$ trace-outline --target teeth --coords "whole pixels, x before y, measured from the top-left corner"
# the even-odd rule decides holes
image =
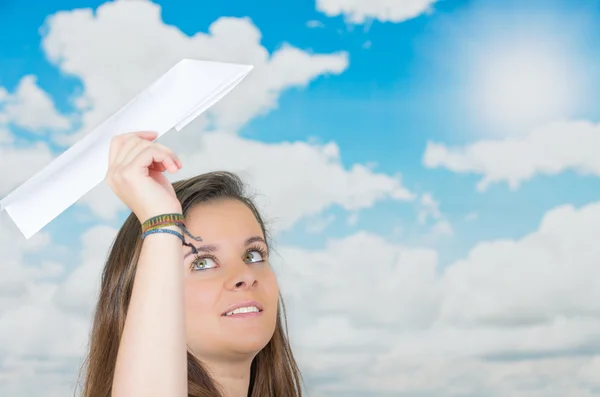
[[[261,311],[257,308],[258,307],[252,306],[248,307],[241,307],[234,310],[226,313],[225,315],[228,316],[235,314],[247,313],[252,312],[257,312]]]

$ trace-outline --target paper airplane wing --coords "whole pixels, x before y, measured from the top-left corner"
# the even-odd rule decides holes
[[[108,166],[109,147],[112,137],[134,131],[156,131],[159,137],[172,129],[179,130],[217,102],[239,84],[252,69],[251,65],[244,65],[183,59],[118,111],[40,171],[0,201],[0,209],[5,209],[27,240],[105,179]]]

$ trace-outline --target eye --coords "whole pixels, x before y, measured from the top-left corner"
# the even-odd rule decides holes
[[[265,253],[260,250],[256,249],[255,249],[248,251],[244,256],[244,261],[248,263],[255,263],[264,261]]]
[[[209,257],[198,257],[192,262],[191,267],[191,269],[195,271],[204,270],[213,268],[217,267],[217,265],[214,259]]]

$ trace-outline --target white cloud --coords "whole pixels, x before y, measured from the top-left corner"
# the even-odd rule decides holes
[[[465,258],[440,270],[435,250],[398,246],[366,232],[327,242],[321,251],[285,246],[276,249],[281,257],[274,256],[275,266],[289,311],[293,342],[308,379],[320,379],[309,384],[314,393],[334,397],[352,392],[375,396],[385,392],[395,395],[433,394],[438,396],[475,395],[502,397],[593,396],[599,384],[594,374],[598,366],[597,336],[600,331],[599,280],[597,266],[600,261],[600,252],[594,239],[600,231],[600,202],[577,209],[566,205],[548,212],[537,230],[517,241],[492,241],[476,245]],[[115,230],[97,226],[82,237],[83,264],[58,286],[34,280],[35,292],[29,299],[12,303],[11,309],[0,314],[0,344],[4,357],[1,367],[0,395],[20,395],[26,391],[41,397],[54,395],[63,382],[74,380],[87,335],[91,310],[104,258]],[[7,248],[15,246],[12,240],[3,246]]]
[[[577,209],[569,205],[556,208],[545,215],[537,231],[518,240],[502,240],[478,243],[466,258],[450,266],[445,276],[446,292],[442,315],[443,320],[459,324],[493,324],[501,326],[517,326],[528,323],[544,323],[560,316],[571,317],[600,317],[600,266],[600,247],[596,242],[600,229],[600,202]]]
[[[43,47],[49,59],[58,65],[62,72],[80,78],[86,91],[77,102],[85,105],[81,132],[73,136],[56,138],[63,142],[72,142],[104,120],[182,58],[253,64],[255,68],[245,80],[208,112],[220,129],[234,130],[258,115],[264,114],[275,108],[280,94],[290,87],[303,87],[322,75],[342,73],[348,67],[348,55],[342,52],[331,54],[313,54],[285,44],[271,54],[260,44],[261,34],[249,19],[223,17],[211,24],[208,32],[187,36],[174,26],[166,25],[161,19],[161,7],[148,1],[120,1],[103,4],[94,13],[90,8],[56,13],[47,20],[47,33],[43,41]]]
[[[471,222],[477,220],[479,216],[479,214],[477,211],[474,211],[470,212],[465,216],[465,220],[469,222]]]
[[[393,355],[381,360],[361,377],[349,378],[366,389],[386,391],[395,396],[429,395],[436,396],[456,396],[473,395],[489,397],[533,397],[598,396],[594,383],[583,377],[581,371],[590,367],[594,358],[582,356],[563,357],[514,361],[487,361],[455,356],[448,357],[440,356],[429,356],[415,351],[417,345],[403,345],[411,352],[403,355],[401,349],[395,350]],[[447,346],[456,341],[456,346],[468,349],[471,335],[462,331],[454,340],[445,340]],[[429,342],[442,335],[429,335]],[[545,337],[545,333],[540,333],[539,337]],[[372,376],[376,372],[381,376]],[[419,343],[419,348],[426,345]],[[521,335],[513,334],[513,338]]]
[[[316,0],[316,9],[330,17],[344,15],[348,22],[361,24],[370,19],[377,19],[383,22],[402,22],[416,17],[422,14],[431,12],[433,4],[438,0],[409,0],[407,1],[391,0]]]
[[[47,145],[41,141],[36,144],[22,148],[17,148],[8,146],[4,147],[0,147],[0,170],[10,170],[10,172],[0,172],[0,196],[6,195],[20,184],[50,163],[54,157]]]
[[[356,213],[352,213],[348,215],[347,220],[346,222],[348,226],[352,226],[356,225],[359,219],[359,215]]]
[[[597,154],[600,143],[600,125],[584,121],[556,123],[532,130],[527,136],[500,140],[489,140],[476,142],[462,147],[448,147],[443,144],[428,142],[423,158],[423,164],[429,168],[445,168],[457,173],[475,173],[483,176],[477,186],[478,191],[485,191],[490,184],[505,181],[512,190],[518,188],[520,184],[538,175],[555,175],[570,170],[585,175],[600,176],[600,158]]]
[[[81,265],[74,269],[69,276],[58,288],[53,298],[58,307],[68,312],[72,312],[84,318],[90,315],[98,295],[100,282],[100,275],[104,266],[108,251],[117,231],[110,227],[102,226],[98,226],[88,230],[82,237],[83,251]]]
[[[54,106],[52,101],[47,93],[37,86],[35,76],[29,75],[22,78],[12,95],[5,89],[0,86],[0,169],[6,171],[0,173],[0,197],[4,196],[49,163],[55,157],[44,142],[37,142],[26,146],[22,145],[18,147],[14,146],[15,138],[9,129],[10,124],[34,132],[42,132],[47,129],[58,130],[69,128],[70,120],[59,114]]]
[[[25,271],[23,252],[48,248],[48,236],[42,233],[27,241],[8,225],[10,221],[6,220],[7,227],[0,228],[10,233],[0,235],[0,255],[11,260],[0,263],[3,276],[0,280],[0,298],[12,291],[13,300],[0,307],[0,396],[22,396],[26,395],[49,396],[72,394],[87,342],[92,313],[105,256],[117,230],[101,226],[93,228],[83,234],[81,244],[73,247],[82,247],[83,256],[81,264],[60,283],[45,281],[44,277],[57,272],[53,267],[32,265]],[[13,287],[19,285],[26,287],[18,290]],[[79,249],[71,254],[79,255]],[[7,288],[8,283],[14,288]],[[6,279],[7,274],[13,276]]]
[[[49,240],[49,234],[42,232],[28,240],[22,239],[20,234],[8,216],[5,212],[0,212],[0,257],[3,259],[0,262],[0,273],[3,275],[0,278],[0,314],[14,306],[28,301],[31,296],[32,291],[31,284],[32,280],[43,278],[48,274],[45,273],[38,273],[34,267],[28,267],[24,265],[25,259],[25,255],[48,248]]]
[[[445,220],[440,220],[432,226],[431,233],[435,236],[452,236],[454,232],[452,227],[449,221]]]
[[[64,130],[69,128],[71,124],[70,120],[58,112],[50,96],[37,85],[37,78],[32,75],[27,75],[22,78],[13,94],[9,94],[5,89],[0,95],[0,105],[4,105],[0,112],[0,123],[5,124],[11,124],[34,132],[38,132],[45,129],[58,130]]]
[[[439,209],[439,202],[433,198],[433,197],[430,193],[426,193],[421,196],[419,203],[421,207],[418,213],[417,219],[419,224],[425,224],[430,217],[435,220],[440,219],[442,215]]]
[[[11,133],[7,128],[0,126],[0,152],[2,150],[1,147],[2,145],[6,145],[14,143],[14,138]]]
[[[307,20],[306,26],[309,28],[324,28],[325,26],[323,23],[323,22],[316,20],[309,20],[308,22]]]
[[[439,202],[429,193],[425,193],[421,195],[419,202],[419,212],[418,210],[417,220],[420,225],[426,225],[430,219],[435,222],[431,229],[430,233],[432,237],[441,236],[449,236],[453,235],[453,229],[450,223],[442,213],[439,208],[440,206]]]
[[[437,254],[429,249],[412,249],[395,246],[374,235],[361,232],[344,239],[328,241],[326,249],[321,251],[305,250],[297,248],[283,247],[277,250],[281,255],[283,262],[278,268],[284,285],[283,290],[297,300],[300,306],[296,309],[311,310],[320,315],[349,316],[356,325],[367,324],[371,327],[423,327],[431,324],[437,316],[438,301],[440,297],[436,277]],[[307,290],[315,292],[306,295]],[[357,294],[357,288],[363,291]]]
[[[257,199],[269,219],[275,223],[278,230],[286,229],[292,226],[300,219],[307,216],[316,216],[336,204],[348,211],[356,211],[371,207],[378,201],[386,199],[401,200],[413,200],[413,194],[403,186],[400,178],[374,172],[365,166],[356,163],[347,170],[342,164],[339,148],[333,143],[319,145],[300,142],[286,142],[272,144],[249,140],[230,133],[207,132],[194,136],[194,131],[189,129],[178,134],[166,135],[160,141],[179,153],[184,167],[177,175],[168,177],[179,179],[210,171],[226,169],[237,173],[260,194]],[[97,215],[112,218],[122,206],[105,186],[101,186],[82,199]]]
[[[334,214],[330,214],[326,216],[317,216],[307,220],[306,231],[312,234],[317,234],[321,233],[330,225],[334,222],[336,218]]]
[[[597,335],[600,331],[599,276],[600,251],[594,239],[600,232],[600,202],[577,209],[570,206],[556,208],[546,214],[537,230],[517,241],[491,241],[476,245],[464,259],[454,262],[443,270],[438,269],[436,252],[398,246],[366,233],[359,233],[346,239],[330,241],[324,250],[308,250],[286,247],[278,249],[284,260],[276,266],[290,308],[293,334],[306,368],[331,382],[321,382],[317,391],[330,396],[340,396],[351,391],[374,395],[381,391],[397,395],[431,394],[440,396],[481,395],[488,397],[530,397],[580,395],[596,395],[590,390],[599,383],[591,375],[598,361]]]
[[[83,126],[79,134],[56,137],[60,143],[71,143],[109,115],[182,57],[251,63],[256,67],[244,82],[210,111],[218,126],[233,130],[254,117],[276,107],[279,94],[289,87],[302,87],[321,75],[342,73],[348,65],[347,53],[312,54],[285,44],[271,55],[260,45],[261,33],[248,19],[222,18],[211,24],[208,34],[199,33],[189,38],[176,28],[162,23],[159,6],[149,2],[121,2],[102,4],[94,14],[90,8],[60,12],[48,18],[43,46],[50,60],[58,65],[63,73],[74,75],[82,80],[84,91],[77,101],[83,113]],[[165,142],[171,142],[182,158],[189,157],[183,174],[189,176],[206,170],[208,163],[213,168],[233,169],[247,174],[273,201],[273,217],[282,218],[281,227],[289,227],[304,215],[315,215],[332,205],[340,205],[349,210],[356,210],[371,206],[376,201],[387,197],[403,200],[411,199],[411,194],[397,178],[371,172],[367,167],[356,165],[347,170],[341,166],[337,147],[332,144],[320,147],[297,143],[268,145],[236,138],[205,138],[201,133],[203,121],[199,120],[182,131],[165,136]],[[112,219],[123,206],[104,184],[85,197],[81,203],[88,204],[95,214],[106,219]],[[7,190],[26,179],[22,173],[11,174]],[[49,158],[36,156],[31,169],[39,169]],[[328,175],[333,182],[324,183],[321,175]],[[18,152],[20,160],[26,152]],[[224,146],[225,141],[233,146]]]

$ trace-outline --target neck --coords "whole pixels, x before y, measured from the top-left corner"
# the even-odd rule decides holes
[[[250,371],[252,360],[239,360],[241,361],[214,362],[206,363],[212,378],[217,384],[223,392],[223,397],[247,397],[248,395],[250,379]]]

